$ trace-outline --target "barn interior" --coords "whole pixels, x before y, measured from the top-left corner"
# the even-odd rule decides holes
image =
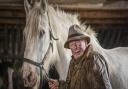
[[[78,14],[81,21],[81,22],[86,24],[87,25],[92,27],[97,34],[97,37],[102,47],[108,49],[118,47],[128,47],[128,1],[126,0],[48,0],[48,3],[54,7],[54,8],[58,8],[65,11],[65,12],[74,14]],[[17,70],[19,68],[15,68],[15,66],[21,67],[21,63],[15,61],[15,56],[20,57],[22,57],[24,52],[24,44],[25,44],[23,40],[23,31],[25,24],[26,16],[24,8],[24,1],[22,0],[0,0],[0,78],[3,80],[0,80],[0,89],[7,89],[8,85],[8,76],[7,72],[8,66]],[[51,69],[52,73],[51,74],[52,77],[58,78],[58,76],[55,70],[56,69]],[[44,89],[48,89],[47,84],[46,85]],[[1,81],[4,81],[4,84],[2,85]],[[20,88],[15,88],[18,89],[22,89]],[[8,58],[11,57],[13,58]]]

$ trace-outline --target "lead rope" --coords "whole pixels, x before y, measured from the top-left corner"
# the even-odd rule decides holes
[[[46,71],[43,66],[44,65],[44,62],[46,59],[48,55],[47,55],[49,52],[50,51],[50,46],[52,47],[51,43],[49,44],[48,50],[45,55],[44,58],[41,64],[42,64],[42,66],[39,66],[40,69],[40,86],[39,86],[39,89],[42,89],[42,84],[43,84],[43,76],[42,76],[42,70],[44,70],[44,72],[46,76],[45,76],[48,82],[49,81],[48,73]],[[53,48],[52,49],[53,49]]]
[[[53,33],[52,32],[51,22],[50,19],[48,11],[46,11],[48,18],[49,29],[50,37],[50,42],[48,50],[46,53],[46,54],[42,63],[44,64],[44,62],[47,57],[47,53],[49,52],[50,48],[51,45],[52,49],[52,53],[53,51],[53,40],[60,40],[58,38],[54,37]],[[42,78],[43,80],[42,71],[43,69],[44,71],[44,72],[46,76],[45,76],[48,82],[50,78],[49,78],[47,73],[42,64],[42,68],[40,65],[39,69],[40,67],[40,84],[39,89],[42,89],[42,85],[43,83]],[[47,3],[47,0],[46,1]]]

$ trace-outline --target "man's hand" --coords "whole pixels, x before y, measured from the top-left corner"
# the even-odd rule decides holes
[[[49,84],[49,88],[52,89],[58,89],[59,84],[58,80],[52,79],[50,79],[48,83]]]

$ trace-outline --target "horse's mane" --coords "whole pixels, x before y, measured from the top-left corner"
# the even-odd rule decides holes
[[[103,52],[105,49],[101,47],[101,46],[97,38],[97,34],[90,26],[86,29],[85,33],[89,35],[91,40],[90,44],[93,46],[93,50],[98,52],[102,54],[103,54]]]
[[[24,30],[25,36],[29,36],[25,38],[29,38],[29,40],[33,38],[33,37],[37,37],[39,31],[37,30],[39,23],[39,18],[41,15],[41,9],[39,8],[33,8],[29,13],[26,19],[26,25]]]
[[[80,26],[81,26],[82,30],[82,31],[86,36],[86,34],[90,37],[91,41],[90,44],[92,44],[95,52],[96,51],[102,52],[103,48],[100,46],[99,42],[96,37],[97,37],[97,35],[95,31],[89,26],[88,26],[85,24],[81,24],[81,23],[78,19],[78,15],[76,14],[70,14],[58,9],[56,11],[52,8],[54,7],[49,7],[49,13],[51,16],[50,21],[51,19],[51,23],[53,19],[53,23],[54,23],[52,27],[52,28],[56,30],[54,34],[58,35],[57,34],[59,35],[57,36],[61,36],[58,38],[63,38],[65,41],[64,42],[66,41],[67,37],[68,34],[64,31],[67,31],[71,25],[76,24]]]
[[[48,13],[48,14],[50,18],[50,20],[52,24],[52,29],[54,29],[54,35],[58,35],[59,37],[60,38],[64,40],[65,41],[66,41],[68,34],[67,35],[69,27],[74,24],[78,24],[79,26],[80,22],[77,17],[78,17],[77,13],[76,15],[70,14],[58,9],[57,7],[56,11],[53,7],[49,6]]]

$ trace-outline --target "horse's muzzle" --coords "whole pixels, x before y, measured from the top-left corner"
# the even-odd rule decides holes
[[[35,86],[37,82],[37,78],[36,73],[31,70],[25,70],[23,71],[22,72],[22,76],[23,74],[22,78],[23,76],[24,87],[34,87]]]
[[[34,87],[36,85],[37,81],[37,76],[34,74],[36,73],[30,72],[30,74],[24,78],[23,79],[25,88],[26,87]]]

